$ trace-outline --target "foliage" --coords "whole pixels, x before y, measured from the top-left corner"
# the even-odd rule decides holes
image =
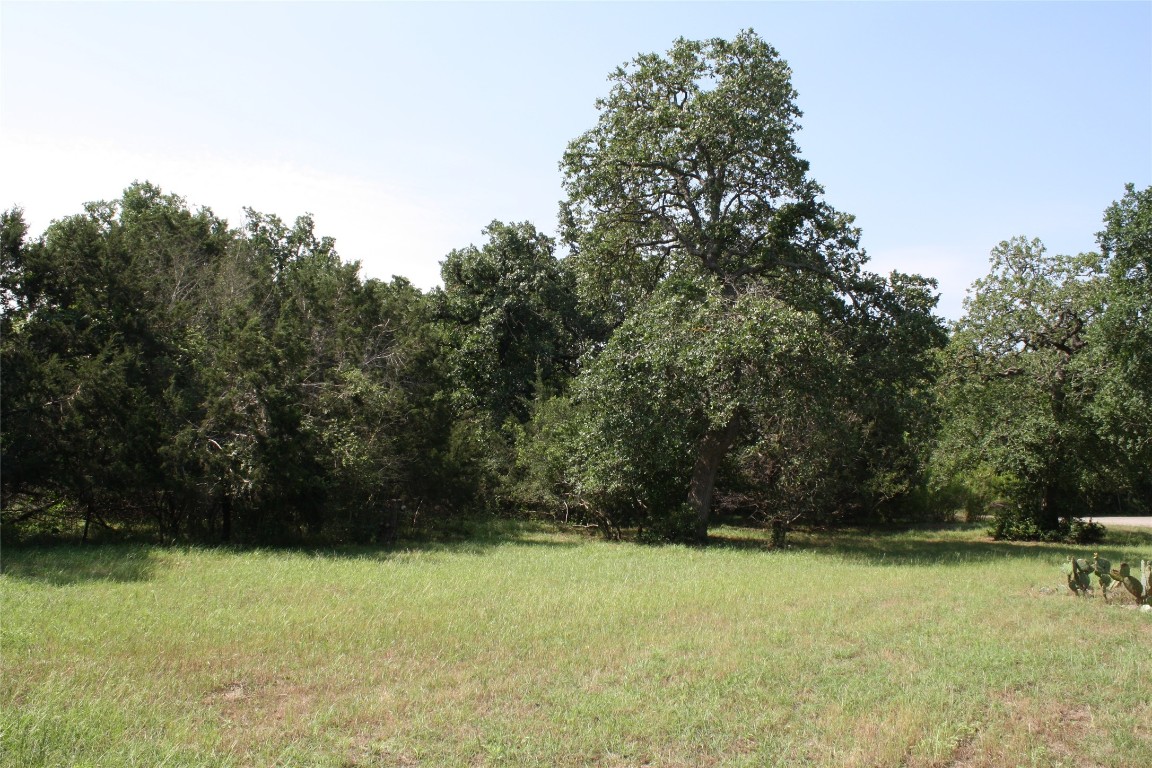
[[[889,453],[867,467],[870,447],[893,447],[898,429],[876,439],[861,437],[871,429],[878,435],[911,415],[889,399],[917,391],[924,346],[938,343],[940,325],[931,318],[932,301],[919,278],[894,277],[892,283],[861,271],[865,260],[852,220],[819,200],[820,186],[810,180],[793,138],[800,115],[787,66],[772,48],[749,30],[731,40],[677,41],[666,56],[643,55],[613,72],[611,93],[597,102],[598,124],[570,143],[561,165],[568,198],[561,211],[581,294],[617,327],[604,352],[590,362],[577,383],[576,406],[586,412],[573,452],[577,462],[570,483],[605,520],[653,523],[667,514],[683,522],[685,502],[694,519],[690,531],[672,532],[706,539],[715,483],[733,445],[763,438],[769,445],[780,422],[794,425],[817,406],[844,416],[832,423],[859,437],[845,458],[880,497],[900,495],[909,464]],[[934,328],[910,348],[906,364],[891,368],[877,340],[895,341],[911,327]],[[894,385],[879,401],[885,404],[868,414],[865,383],[879,384],[895,372]],[[804,439],[813,450],[833,443],[824,432]],[[824,373],[837,355],[843,359],[836,374]],[[883,411],[902,413],[886,425]]]
[[[833,279],[854,269],[860,258],[848,220],[818,200],[821,188],[807,177],[808,163],[800,158],[793,136],[800,118],[788,67],[775,50],[749,30],[731,40],[677,41],[667,55],[646,54],[611,73],[612,91],[596,103],[600,116],[596,126],[570,143],[562,162],[568,199],[562,211],[584,292],[600,297],[599,305],[624,314],[669,275],[679,271],[704,270],[730,284],[756,276],[770,276],[777,281],[802,283],[813,270]]]
[[[87,525],[111,513],[132,519],[152,513],[163,528],[179,513],[172,478],[157,459],[185,415],[172,394],[193,375],[195,337],[188,324],[200,305],[200,275],[226,248],[227,231],[209,211],[189,212],[178,197],[163,195],[150,185],[134,185],[119,202],[88,204],[86,212],[54,223],[40,240],[7,247],[5,282],[12,294],[3,318],[4,507],[18,519],[67,498],[81,509]]]
[[[870,273],[853,218],[828,206],[794,140],[801,115],[788,66],[771,46],[748,30],[729,40],[677,40],[665,55],[643,54],[613,72],[594,127],[572,140],[563,156],[562,232],[568,256],[529,223],[490,223],[484,244],[451,251],[442,264],[443,287],[425,295],[403,279],[365,281],[305,214],[291,222],[249,209],[238,227],[149,183],[134,183],[116,200],[95,202],[32,237],[18,207],[0,214],[0,497],[5,537],[51,532],[88,538],[145,532],[164,541],[293,542],[304,540],[394,541],[404,527],[442,528],[469,512],[530,509],[618,534],[630,527],[646,538],[704,541],[717,513],[773,525],[778,537],[794,521],[863,524],[992,512],[995,537],[1089,541],[1103,530],[1080,519],[1106,510],[1145,512],[1152,497],[1152,188],[1127,192],[1106,211],[1098,255],[1049,256],[1039,241],[1018,238],[1000,243],[949,339],[935,311],[935,281],[916,275]]]
[[[988,533],[996,540],[1029,541],[1060,541],[1081,544],[1098,543],[1104,541],[1107,530],[1104,526],[1098,523],[1077,518],[1062,521],[1055,529],[1041,529],[1033,515],[1013,504],[1000,502],[991,507],[993,513]]]
[[[1097,533],[1078,519],[1118,507],[1138,514],[1146,508],[1150,423],[1146,407],[1145,348],[1140,342],[1148,292],[1145,270],[1149,194],[1137,194],[1130,186],[1125,199],[1109,208],[1105,218],[1108,228],[1099,235],[1102,253],[1049,256],[1040,241],[1015,238],[993,249],[989,276],[977,282],[965,303],[966,315],[955,328],[945,360],[947,372],[940,397],[947,418],[934,462],[939,476],[953,482],[991,472],[1006,479],[1007,498],[994,508],[993,536],[1010,538],[1083,540]]]
[[[134,184],[116,201],[90,204],[84,213],[53,223],[42,237],[29,243],[18,210],[4,218],[3,415],[3,503],[6,523],[35,525],[35,518],[71,509],[88,537],[92,524],[112,529],[148,528],[167,538],[272,542],[320,535],[366,539],[394,534],[399,506],[438,506],[471,495],[456,487],[460,469],[444,462],[454,423],[440,397],[444,379],[428,299],[401,279],[389,284],[359,279],[358,265],[341,263],[330,238],[316,237],[308,215],[289,226],[277,217],[249,211],[243,229],[231,230],[208,209],[190,210],[182,199],[148,184]]]
[[[1018,238],[1003,242],[992,251],[990,275],[977,282],[965,303],[966,315],[957,325],[948,350],[949,382],[945,402],[950,418],[940,449],[955,469],[971,471],[983,463],[1013,479],[1010,502],[1000,509],[993,533],[1018,538],[1045,538],[1067,535],[1071,519],[1077,517],[1091,488],[1101,454],[1088,412],[1097,374],[1088,346],[1087,331],[1102,308],[1101,265],[1098,255],[1048,256],[1040,241]]]
[[[917,518],[925,514],[921,500],[930,448],[940,423],[933,390],[938,372],[937,351],[948,342],[942,320],[934,314],[936,281],[919,276],[893,272],[886,278],[865,273],[859,275],[841,325],[849,360],[841,376],[838,406],[843,426],[831,441],[827,453],[845,473],[834,507],[845,519],[890,521]]]
[[[822,332],[817,318],[791,309],[769,295],[749,292],[730,302],[704,280],[699,283],[667,283],[614,333],[605,349],[576,382],[573,397],[578,424],[570,447],[572,484],[578,499],[601,513],[612,526],[659,525],[667,510],[678,510],[685,497],[700,434],[731,424],[743,409],[765,413],[790,398],[801,401],[835,378],[835,343]],[[690,515],[691,525],[685,531],[666,524],[670,535],[692,534],[697,523]]]
[[[1104,216],[1105,229],[1097,234],[1102,256],[1107,264],[1107,290],[1105,307],[1090,335],[1090,340],[1105,362],[1095,398],[1090,408],[1110,455],[1105,470],[1108,484],[1132,514],[1146,514],[1152,511],[1152,474],[1147,470],[1152,464],[1152,186],[1139,191],[1129,183],[1122,199],[1108,207]]]
[[[528,223],[510,224],[494,221],[483,232],[490,239],[482,248],[471,247],[451,251],[441,266],[444,288],[433,293],[438,317],[445,323],[450,340],[451,378],[465,397],[464,407],[489,413],[497,426],[510,418],[522,423],[527,417],[528,405],[536,395],[561,392],[575,371],[586,324],[577,307],[572,275],[555,256],[554,243]]]

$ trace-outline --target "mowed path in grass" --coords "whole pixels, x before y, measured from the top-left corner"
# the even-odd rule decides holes
[[[990,543],[978,531],[948,530],[883,534],[795,534],[790,550],[771,551],[758,532],[723,528],[710,548],[619,544],[528,526],[476,541],[400,550],[254,551],[118,547],[6,549],[0,586],[3,665],[0,702],[3,765],[602,766],[1152,766],[1152,616],[1098,599],[1073,599],[1062,585],[1061,561],[1086,548]],[[1152,532],[1123,531],[1097,550],[1114,561],[1152,559]]]

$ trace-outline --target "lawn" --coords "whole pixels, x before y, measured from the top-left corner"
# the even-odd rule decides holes
[[[381,549],[246,551],[132,545],[4,549],[0,580],[1,760],[4,766],[941,766],[1150,766],[1152,758],[1152,615],[1132,609],[1132,597],[1077,599],[1064,586],[1060,564],[1069,553],[1091,556],[1091,547],[989,543],[979,530],[958,528],[884,533],[795,533],[787,550],[770,550],[757,531],[721,528],[709,548],[612,543],[538,526],[510,523],[473,540]],[[1098,550],[1114,561],[1152,559],[1152,531],[1117,531]]]

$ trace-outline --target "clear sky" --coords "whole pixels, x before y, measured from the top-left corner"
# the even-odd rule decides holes
[[[553,234],[562,190],[558,164],[566,143],[593,125],[609,71],[640,53],[666,50],[675,38],[728,37],[752,27],[790,63],[804,116],[798,142],[832,206],[856,215],[874,271],[918,272],[940,280],[942,315],[957,318],[966,287],[986,271],[989,250],[1014,234],[1041,238],[1054,253],[1093,250],[1104,207],[1123,194],[1123,184],[1152,185],[1152,2],[1045,2],[425,3],[29,3],[0,1],[0,206],[21,205],[34,232],[98,199],[114,199],[132,180],[149,180],[239,224],[243,205],[290,219],[313,212],[319,233],[333,236],[343,258],[359,260],[367,277],[405,276],[425,290],[439,281],[439,263],[451,249],[484,242],[480,230],[493,219],[530,222]]]

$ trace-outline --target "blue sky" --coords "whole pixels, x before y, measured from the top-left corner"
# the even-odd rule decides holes
[[[0,13],[0,206],[21,205],[35,232],[93,199],[115,198],[133,179],[148,179],[239,224],[243,205],[290,219],[308,210],[345,258],[359,260],[367,277],[405,276],[424,289],[438,283],[439,263],[450,249],[482,242],[481,229],[492,220],[529,221],[552,233],[562,192],[557,164],[567,143],[596,122],[595,99],[607,93],[607,73],[639,53],[666,50],[675,38],[728,37],[752,27],[789,61],[804,116],[798,142],[830,204],[856,215],[874,270],[916,272],[940,279],[942,315],[957,318],[966,287],[986,271],[988,250],[1014,234],[1041,238],[1055,253],[1091,250],[1104,208],[1123,194],[1123,184],[1152,185],[1152,3],[832,2],[642,3],[5,3]]]

